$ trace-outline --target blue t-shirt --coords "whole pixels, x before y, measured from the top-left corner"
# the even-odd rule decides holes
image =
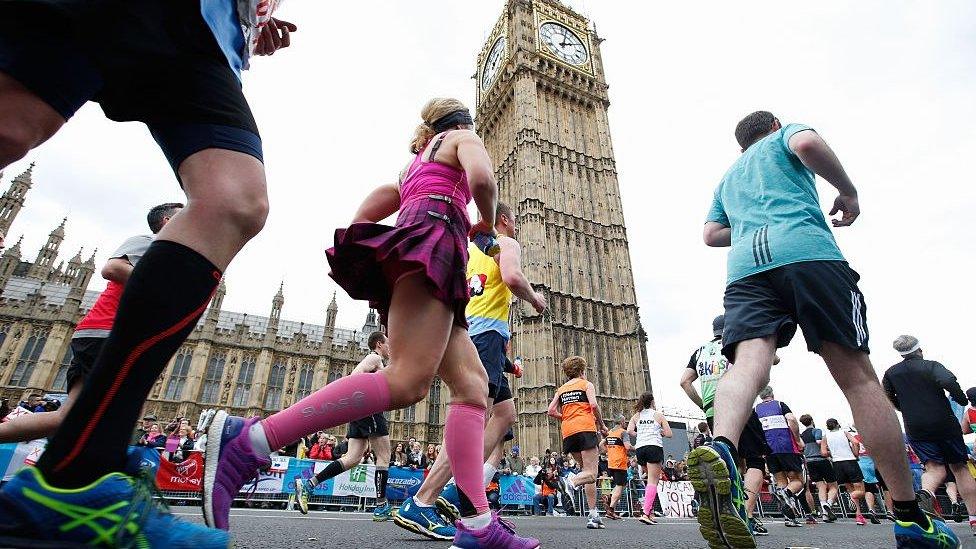
[[[238,14],[238,3],[234,0],[206,0],[201,3],[201,14],[214,36],[230,67],[240,79],[242,70],[245,65],[245,39]]]
[[[815,260],[844,260],[819,204],[814,175],[789,148],[788,141],[797,132],[813,129],[801,124],[790,124],[751,145],[725,174],[717,188],[707,219],[732,228],[732,247],[728,257],[728,283],[787,264]]]

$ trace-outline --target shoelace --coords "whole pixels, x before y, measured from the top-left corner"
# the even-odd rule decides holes
[[[123,518],[116,533],[116,546],[125,549],[142,546],[140,535],[150,514],[156,512],[163,514],[170,514],[170,510],[164,496],[155,483],[154,475],[149,468],[141,468],[139,474],[133,477],[133,495],[127,513]],[[136,514],[138,519],[134,521],[137,525],[135,530],[130,534],[128,526]]]
[[[496,517],[500,525],[502,526],[512,534],[514,535],[516,533],[514,523],[507,520],[496,515]]]

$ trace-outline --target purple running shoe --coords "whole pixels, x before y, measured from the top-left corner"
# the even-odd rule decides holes
[[[515,533],[514,524],[500,518],[496,512],[492,511],[491,521],[487,527],[479,530],[470,530],[459,520],[456,524],[457,531],[451,549],[535,549],[541,546],[538,539],[520,537]]]
[[[250,427],[261,418],[255,417],[247,419],[229,415],[223,411],[219,411],[214,414],[210,423],[204,428],[207,436],[203,482],[203,514],[206,525],[228,531],[229,525],[229,511],[234,498],[245,484],[256,476],[259,470],[270,465],[269,456],[259,456],[254,453],[248,433]]]

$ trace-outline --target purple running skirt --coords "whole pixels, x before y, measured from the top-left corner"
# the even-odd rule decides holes
[[[337,229],[335,233],[335,246],[325,251],[331,269],[330,276],[354,299],[368,301],[380,314],[382,324],[386,325],[394,285],[398,279],[407,274],[422,272],[433,296],[446,304],[454,313],[454,324],[467,328],[465,309],[469,299],[469,292],[466,280],[467,240],[470,224],[466,211],[459,205],[424,196],[414,199],[402,206],[395,227],[372,223],[355,223],[344,229]]]

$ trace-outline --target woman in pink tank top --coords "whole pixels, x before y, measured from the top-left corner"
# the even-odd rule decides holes
[[[493,232],[498,189],[493,177],[491,161],[480,138],[474,133],[472,117],[462,103],[453,99],[432,99],[422,110],[423,121],[410,145],[415,157],[396,184],[381,185],[367,196],[348,228],[335,231],[335,246],[326,251],[333,278],[355,299],[367,300],[378,309],[388,332],[391,359],[387,368],[372,373],[355,373],[335,381],[286,409],[246,429],[260,428],[249,444],[241,443],[237,454],[284,447],[305,435],[385,411],[407,407],[425,398],[436,374],[450,387],[452,400],[447,413],[444,436],[447,453],[460,495],[462,518],[456,530],[446,524],[458,547],[534,549],[539,541],[517,537],[510,525],[490,512],[482,477],[483,439],[487,399],[487,375],[467,332],[464,311],[469,297],[465,277],[468,235],[473,231]],[[234,482],[226,481],[220,491],[234,495],[243,485],[245,474],[234,470]],[[472,228],[465,207],[473,198],[482,219]],[[380,221],[399,211],[395,226],[380,225]],[[245,461],[250,465],[264,465],[266,454]],[[218,471],[215,478],[231,478]]]

